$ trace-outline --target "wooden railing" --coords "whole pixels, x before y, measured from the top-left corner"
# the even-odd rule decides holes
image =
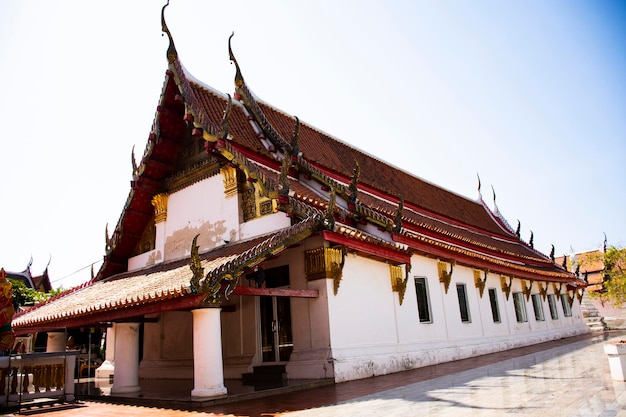
[[[74,376],[77,351],[69,351],[67,352],[54,352],[13,355],[0,358],[0,406],[19,405],[25,402],[40,398],[48,398],[65,402],[71,402],[75,400],[74,391]]]

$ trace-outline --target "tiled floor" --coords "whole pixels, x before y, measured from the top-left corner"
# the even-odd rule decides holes
[[[253,417],[287,415],[291,417],[372,416],[500,416],[505,415],[565,417],[578,416],[626,417],[626,382],[612,381],[603,345],[606,338],[623,338],[625,333],[606,333],[560,340],[543,344],[395,374],[212,406],[193,411],[183,411],[179,402],[168,408],[124,405],[82,401],[74,407],[61,410],[33,409],[22,413],[61,417],[82,416],[86,417],[107,415],[191,417],[198,416],[248,416]],[[164,392],[171,392],[171,385],[159,387]],[[152,403],[161,406],[162,402]]]

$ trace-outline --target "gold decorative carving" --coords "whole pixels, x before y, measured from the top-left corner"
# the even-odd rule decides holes
[[[156,235],[156,231],[155,222],[154,218],[151,218],[133,252],[133,256],[138,255],[142,253],[148,252],[155,249]]]
[[[248,221],[257,217],[256,196],[256,191],[254,186],[250,183],[246,182],[244,185],[242,195],[242,200],[241,200],[243,216],[244,221]]]
[[[260,215],[264,215],[271,214],[274,212],[274,205],[273,200],[268,199],[259,203],[259,211]]]
[[[475,287],[479,289],[479,294],[481,299],[482,298],[487,279],[488,273],[487,269],[484,272],[484,277],[485,278],[481,278],[481,273],[482,271],[474,268],[473,273],[474,277]]]
[[[529,286],[526,286],[526,284],[525,280],[521,280],[521,285],[523,294],[526,296],[526,300],[529,301],[533,284],[533,283],[531,280]]]
[[[167,209],[168,195],[165,193],[161,193],[153,196],[151,202],[155,210],[154,213],[154,218],[155,224],[165,221],[167,218]]]
[[[238,189],[237,186],[237,170],[233,167],[228,165],[224,165],[220,170],[222,176],[224,188],[224,194],[228,197],[237,194]]]
[[[562,283],[560,283],[558,287],[557,287],[556,283],[553,283],[553,288],[554,294],[558,297],[560,297],[562,288]]]
[[[217,159],[213,157],[208,157],[197,162],[177,172],[165,181],[166,188],[170,194],[190,186],[200,181],[217,174],[220,169]]]
[[[511,292],[512,282],[512,277],[508,277],[508,285],[507,282],[507,277],[503,276],[500,277],[501,287],[503,292],[506,296],[507,301],[508,300]]]
[[[308,280],[327,279],[334,279],[334,294],[337,295],[340,282],[342,278],[342,272],[345,261],[346,247],[341,247],[337,248],[322,247],[305,251],[305,273]]]
[[[455,263],[453,259],[450,263],[450,270],[448,273],[448,263],[443,261],[438,261],[437,265],[438,269],[439,281],[444,284],[445,293],[447,294],[451,280]]]
[[[390,275],[391,279],[392,291],[398,292],[399,300],[399,304],[402,305],[404,297],[409,276],[409,272],[411,267],[409,263],[405,265],[406,271],[407,272],[403,274],[402,266],[398,265],[390,265]]]

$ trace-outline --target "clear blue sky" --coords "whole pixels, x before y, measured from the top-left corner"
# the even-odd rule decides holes
[[[626,246],[626,163],[626,3],[617,1],[345,1],[291,2],[173,0],[165,14],[183,63],[192,75],[222,92],[232,93],[234,70],[228,59],[227,38],[234,31],[233,47],[247,82],[258,97],[290,114],[415,175],[471,199],[477,198],[477,173],[481,177],[483,198],[493,207],[491,185],[496,190],[498,207],[514,227],[520,219],[525,241],[533,230],[535,246],[546,254],[554,243],[557,255],[601,247],[606,232],[610,244]],[[22,270],[33,255],[33,273],[41,273],[51,256],[50,272],[54,285],[67,288],[90,279],[88,266],[94,261],[96,271],[104,254],[105,224],[112,232],[127,198],[131,176],[131,149],[135,145],[137,158],[142,154],[156,109],[167,64],[165,56],[168,40],[160,34],[160,1],[109,1],[105,2],[1,0],[0,5],[0,73],[3,85],[0,101],[0,156],[1,160],[0,265],[8,270]]]

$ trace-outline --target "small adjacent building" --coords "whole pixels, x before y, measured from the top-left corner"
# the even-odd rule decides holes
[[[230,59],[236,67],[234,99],[193,78],[182,66],[171,35],[163,19],[163,30],[169,36],[168,65],[156,115],[142,156],[134,161],[129,194],[115,229],[107,236],[105,261],[94,279],[14,317],[13,327],[18,334],[41,331],[62,339],[65,328],[108,327],[107,354],[111,352],[115,375],[112,393],[139,392],[142,378],[194,378],[193,398],[201,399],[225,395],[224,378],[261,380],[267,367],[278,369],[283,379],[332,379],[339,382],[390,373],[586,333],[579,305],[586,283],[522,240],[496,208],[492,211],[482,199],[470,200],[396,168],[260,100],[248,88],[229,42]],[[61,341],[49,349],[61,349]]]

